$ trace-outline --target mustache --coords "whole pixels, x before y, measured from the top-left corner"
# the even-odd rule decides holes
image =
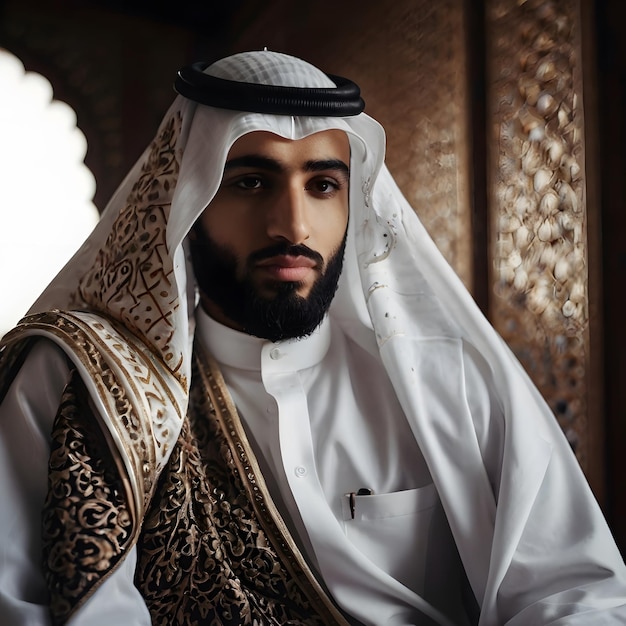
[[[308,258],[314,261],[322,270],[324,265],[324,260],[320,253],[315,251],[303,244],[290,244],[287,242],[280,242],[271,246],[255,251],[248,256],[247,263],[248,268],[252,267],[257,263],[263,260],[277,256],[285,255],[292,256],[300,256]]]
[[[303,244],[293,244],[283,241],[251,253],[246,260],[246,265],[248,269],[253,268],[255,264],[265,259],[280,255],[299,256],[306,257],[314,261],[319,268],[323,271],[325,263],[322,255]],[[207,248],[211,248],[213,245],[210,239],[197,221],[192,228],[196,236],[190,239],[191,247],[200,250]]]

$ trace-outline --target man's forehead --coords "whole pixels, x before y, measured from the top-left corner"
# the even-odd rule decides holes
[[[350,147],[348,135],[345,131],[337,129],[326,129],[298,139],[292,139],[267,131],[252,131],[238,138],[233,144],[228,152],[227,161],[243,156],[252,155],[264,156],[280,161],[291,162],[295,160],[304,162],[314,160],[322,159],[326,160],[331,158],[343,160],[348,164],[350,155]]]

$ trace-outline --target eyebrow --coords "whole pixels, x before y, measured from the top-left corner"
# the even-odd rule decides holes
[[[224,168],[224,172],[233,169],[245,167],[257,168],[279,173],[285,168],[277,161],[260,155],[251,154],[233,158],[226,161]]]
[[[228,160],[225,164],[224,171],[245,167],[257,168],[272,172],[279,173],[284,171],[286,167],[278,161],[261,155],[250,154]],[[319,160],[309,160],[304,165],[304,171],[315,172],[330,170],[339,171],[349,176],[349,167],[345,162],[339,159],[321,159]]]
[[[305,171],[313,172],[331,170],[337,170],[349,176],[349,168],[346,163],[339,159],[327,159],[325,160],[313,160],[305,162]]]

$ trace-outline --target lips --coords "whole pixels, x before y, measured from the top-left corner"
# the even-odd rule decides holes
[[[276,280],[290,282],[298,282],[303,281],[316,268],[317,264],[314,260],[304,256],[282,255],[277,255],[258,262],[256,267]]]

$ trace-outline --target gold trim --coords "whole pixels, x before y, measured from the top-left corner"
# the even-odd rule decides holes
[[[83,374],[86,386],[91,389],[93,401],[99,406],[96,413],[110,441],[114,442],[132,489],[132,506],[137,535],[140,523],[155,487],[158,476],[165,465],[176,442],[186,407],[187,393],[176,378],[165,374],[168,370],[164,365],[159,372],[159,363],[148,356],[137,339],[130,337],[128,332],[120,330],[117,324],[98,314],[77,311],[71,312],[52,311],[28,316],[12,331],[5,336],[6,343],[14,343],[25,337],[36,335],[45,336],[61,346]],[[143,381],[145,385],[139,388],[136,379]],[[111,375],[111,381],[105,383],[105,375]]]
[[[88,356],[88,346],[94,345],[83,329],[77,324],[78,320],[58,311],[27,316],[3,338],[6,344],[15,344],[29,337],[38,336],[49,339],[61,347],[83,373],[85,385],[95,394],[101,404],[94,412],[102,431],[109,441],[113,440],[116,444],[110,450],[122,458],[124,473],[123,484],[130,487],[126,495],[133,523],[133,544],[139,535],[139,512],[141,508],[141,500],[138,496],[139,486],[129,463],[131,458],[123,454],[125,447],[106,422],[102,412],[112,412],[120,417],[111,405],[107,387],[103,381],[103,371],[92,363]],[[59,325],[67,322],[82,335],[79,342],[67,329]],[[111,371],[111,374],[118,383],[115,373]]]

